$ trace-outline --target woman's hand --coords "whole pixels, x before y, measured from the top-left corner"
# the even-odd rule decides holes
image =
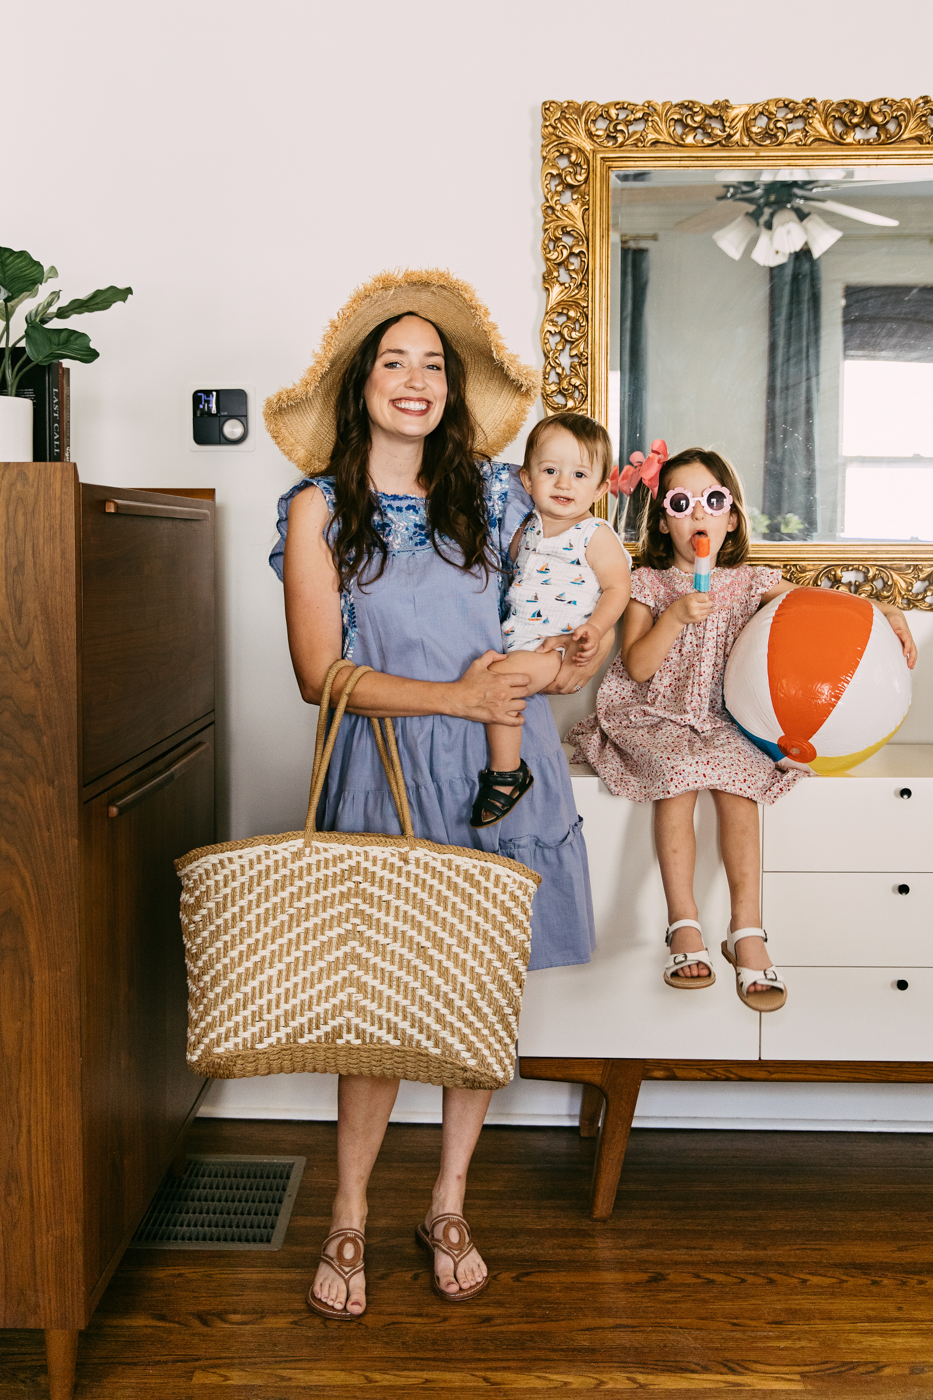
[[[708,593],[691,592],[680,596],[666,610],[666,614],[681,626],[702,623],[708,618],[711,610],[711,599]]]
[[[494,662],[504,660],[504,655],[490,650],[474,661],[451,688],[455,693],[455,703],[449,712],[459,717],[477,722],[519,726],[524,722],[522,712],[526,706],[524,694],[530,683],[529,675],[520,673],[494,672],[489,669]]]
[[[541,652],[550,651],[561,645],[566,645],[564,660],[554,681],[541,693],[550,694],[570,694],[578,692],[601,668],[612,647],[615,636],[614,628],[609,628],[601,638],[593,659],[582,666],[576,664],[577,644],[571,641],[568,646],[560,636],[547,638],[536,651]]]
[[[909,669],[915,669],[918,653],[917,648],[903,612],[893,605],[880,603],[876,607],[883,613],[902,645],[903,654]]]

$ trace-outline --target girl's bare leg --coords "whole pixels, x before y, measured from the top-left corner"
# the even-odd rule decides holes
[[[429,1230],[436,1216],[449,1213],[463,1215],[467,1172],[492,1096],[492,1091],[445,1087],[443,1094],[443,1131],[440,1170],[432,1192],[431,1205],[425,1217],[425,1226]],[[449,1256],[435,1250],[435,1270],[442,1287],[453,1293],[478,1283],[487,1275],[487,1269],[475,1246],[466,1257],[460,1261],[455,1275],[453,1263]]]
[[[667,904],[669,925],[681,919],[699,919],[693,890],[696,856],[696,840],[694,826],[694,814],[697,792],[687,792],[671,798],[656,800],[654,816],[655,842]],[[671,952],[686,953],[699,951],[703,946],[703,939],[699,930],[687,927],[675,930],[671,940]],[[703,966],[692,965],[677,972],[676,976],[709,976],[708,970]]]
[[[341,1075],[338,1086],[338,1187],[333,1206],[330,1233],[342,1229],[353,1229],[364,1233],[367,1215],[367,1186],[399,1088],[399,1080]],[[347,1285],[337,1273],[322,1262],[319,1266],[312,1286],[315,1296],[337,1309],[346,1306],[349,1312],[359,1314],[365,1306],[365,1277],[359,1272],[350,1281],[348,1298]],[[328,1246],[328,1253],[333,1253],[335,1246]]]
[[[759,928],[761,924],[760,893],[760,847],[758,807],[756,803],[739,795],[713,790],[712,794],[719,818],[720,847],[730,889],[732,928]],[[772,966],[765,942],[757,936],[739,939],[735,949],[736,957],[741,966],[760,971]],[[769,990],[767,983],[756,983],[748,989],[754,992]]]

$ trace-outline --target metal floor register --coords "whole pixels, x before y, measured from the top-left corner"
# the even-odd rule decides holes
[[[306,1161],[304,1157],[239,1157],[219,1155],[190,1155],[184,1177],[167,1177],[162,1183],[130,1246],[151,1249],[222,1250],[278,1250],[282,1245]]]

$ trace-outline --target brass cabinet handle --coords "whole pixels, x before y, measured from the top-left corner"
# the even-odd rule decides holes
[[[178,779],[196,758],[210,749],[209,743],[201,742],[195,747],[156,777],[140,786],[108,806],[107,812],[108,818],[115,818],[137,805]]]
[[[210,518],[209,510],[202,508],[164,505],[138,501],[114,498],[106,500],[104,504],[104,513],[155,517],[185,520],[201,520]]]

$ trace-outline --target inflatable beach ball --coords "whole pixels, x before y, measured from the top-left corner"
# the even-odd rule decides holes
[[[844,772],[867,759],[891,738],[905,718],[911,699],[911,680],[900,642],[884,616],[867,600],[844,592],[820,588],[798,588],[769,603],[750,620],[735,642],[726,666],[724,686],[726,708],[751,741],[778,762],[785,757],[822,775]]]

